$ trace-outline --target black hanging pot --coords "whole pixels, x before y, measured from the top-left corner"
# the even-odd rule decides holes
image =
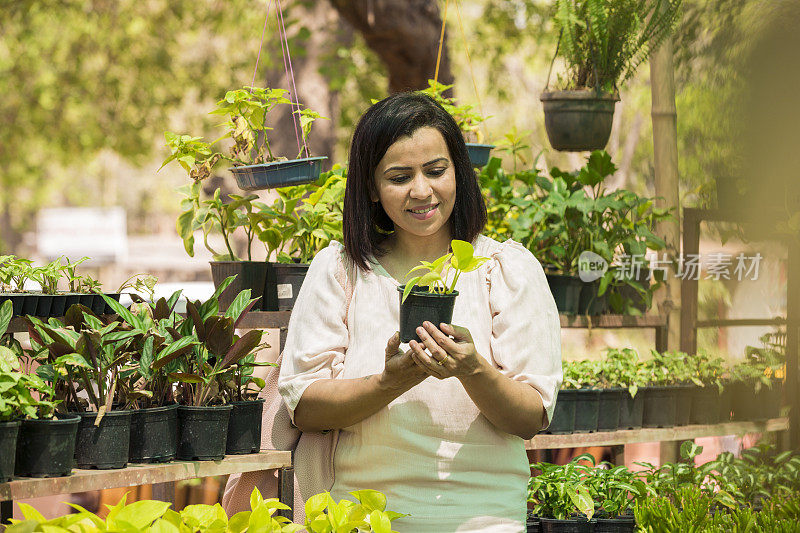
[[[630,392],[626,389],[620,400],[620,411],[619,415],[618,428],[623,430],[628,429],[638,429],[642,427],[644,403],[643,396],[640,389],[634,397],[631,397]]]
[[[175,459],[177,447],[177,436],[178,432],[177,415],[178,403],[165,406],[133,410],[131,418],[131,424],[129,454],[129,462],[134,463],[155,463],[168,462]]]
[[[247,191],[268,189],[312,183],[318,179],[321,172],[321,164],[328,157],[322,156],[274,162],[253,165],[233,167],[228,169],[233,173],[240,188]]]
[[[17,441],[15,468],[15,475],[26,477],[57,477],[69,475],[73,465],[76,442],[76,436],[80,420],[78,416],[63,415],[58,418],[35,420],[22,420]]]
[[[491,150],[496,146],[489,144],[471,143],[467,142],[466,145],[470,161],[473,167],[482,168],[488,163]]]
[[[573,314],[578,313],[581,292],[583,283],[579,277],[559,274],[554,274],[546,273],[546,278],[557,307],[558,313]]]
[[[573,389],[561,389],[558,393],[552,418],[548,427],[544,432],[550,434],[570,434],[574,432],[575,424],[575,413],[577,397],[577,391]]]
[[[292,310],[309,268],[310,263],[269,263],[264,292],[264,301],[263,310],[268,311],[288,311]]]
[[[179,406],[178,412],[179,437],[178,442],[177,459],[184,460],[220,460],[225,457],[228,425],[233,405],[226,404],[217,406]]]
[[[0,482],[10,481],[14,474],[15,454],[16,446],[20,425],[20,421],[9,421],[7,422],[0,422]]]
[[[241,291],[247,289],[251,289],[251,298],[262,298],[262,300],[256,303],[254,308],[263,309],[263,298],[267,276],[270,267],[269,263],[262,261],[214,261],[210,263],[213,282],[216,289],[227,277],[236,276],[232,283],[219,295],[219,311],[225,311]]]
[[[600,150],[606,147],[612,127],[615,104],[619,99],[619,94],[598,93],[592,89],[583,91],[544,91],[540,97],[544,110],[546,131],[551,145],[555,150],[576,152]]]
[[[448,294],[430,293],[425,289],[414,287],[403,303],[402,298],[405,285],[397,287],[400,303],[400,339],[401,343],[407,343],[411,340],[421,341],[416,332],[416,328],[422,325],[424,321],[428,321],[437,326],[441,323],[451,323],[455,300],[458,295],[458,290]]]
[[[232,455],[256,453],[260,452],[261,440],[262,414],[264,401],[263,397],[252,401],[239,401],[231,402],[233,409],[230,416],[227,435],[226,454]]]
[[[84,412],[76,413],[80,418],[76,441],[76,463],[79,468],[110,469],[117,469],[124,468],[128,461],[132,410],[113,410],[105,413],[101,420],[99,425],[95,425],[98,412]]]

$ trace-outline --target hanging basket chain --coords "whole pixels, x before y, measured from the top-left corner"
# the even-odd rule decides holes
[[[256,61],[252,79],[251,84],[251,94],[252,92],[252,88],[255,84],[255,80],[257,72],[261,54],[263,47],[263,43],[270,11],[272,0],[266,0],[266,14],[264,24],[262,31],[260,43]]]
[[[455,5],[461,34],[465,49],[466,56],[477,103],[481,117],[485,117],[483,110],[481,101],[479,95],[470,57],[468,45],[460,13],[460,0],[456,0]],[[484,121],[481,125],[487,140],[488,138],[488,134]]]
[[[449,4],[449,0],[445,0],[445,7],[442,19],[442,25],[440,34],[440,38],[438,47],[436,64],[435,68],[434,81],[438,83],[438,76],[441,58],[443,46],[443,42],[445,31],[445,27],[447,15],[447,12]]]
[[[281,44],[287,81],[289,85],[290,97],[290,101],[293,91],[294,97],[292,105],[292,118],[298,145],[298,152],[301,152],[301,136],[302,138],[302,145],[305,151],[307,157],[309,157],[309,152],[305,137],[302,134],[302,127],[298,128],[297,118],[294,107],[296,105],[299,112],[300,106],[298,94],[292,66],[287,33],[284,22],[281,0],[276,0],[277,9],[276,14],[279,24],[279,32],[283,38]]]

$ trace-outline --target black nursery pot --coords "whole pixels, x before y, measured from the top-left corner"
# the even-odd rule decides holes
[[[233,406],[228,425],[226,454],[231,455],[256,453],[260,452],[261,440],[262,413],[265,400],[261,398],[256,400],[231,402]]]
[[[539,517],[533,514],[529,511],[526,518],[526,533],[541,533],[541,521]]]
[[[771,388],[762,386],[758,393],[755,392],[755,384],[747,382],[736,382],[732,384],[733,408],[733,416],[735,421],[759,420],[775,418],[779,416],[782,393],[781,381],[774,379]]]
[[[105,413],[98,426],[94,426],[97,416],[97,412],[88,412],[76,413],[80,418],[76,442],[76,463],[79,468],[110,469],[124,468],[128,461],[132,410],[113,410]]]
[[[263,309],[263,297],[269,264],[264,261],[215,261],[210,263],[213,282],[216,289],[227,277],[236,276],[232,283],[219,295],[219,311],[225,311],[241,291],[247,289],[251,289],[251,298],[262,298],[262,300],[256,303],[255,308]]]
[[[552,419],[549,426],[544,433],[553,434],[568,434],[573,433],[575,426],[575,414],[577,395],[577,391],[572,389],[561,389],[558,393]]]
[[[14,474],[15,452],[20,425],[20,421],[11,421],[7,422],[0,422],[0,482],[10,481]]]
[[[447,294],[430,293],[424,290],[413,288],[403,303],[402,298],[405,285],[398,287],[400,306],[400,341],[405,344],[411,340],[421,341],[416,332],[416,328],[422,325],[424,321],[428,321],[437,326],[441,323],[451,323],[455,301],[458,291]]]
[[[584,518],[582,519],[568,519],[564,520],[558,519],[541,518],[541,529],[542,533],[593,533],[595,525],[593,521],[589,521]]]
[[[720,404],[720,395],[717,386],[705,386],[703,387],[693,387],[691,391],[691,405],[690,424],[710,425],[719,422]]]
[[[642,427],[643,418],[644,400],[641,390],[637,391],[636,395],[633,398],[626,389],[620,401],[620,409],[618,425],[618,429],[638,429]]]
[[[50,316],[57,317],[63,317],[65,314],[67,306],[67,294],[57,294],[53,296],[53,300],[50,312]]]
[[[484,167],[489,161],[491,150],[496,146],[489,144],[469,143],[465,143],[466,145],[470,161],[473,167],[480,168]]]
[[[604,293],[601,297],[598,294],[600,283],[599,279],[591,282],[584,282],[581,287],[579,296],[579,300],[577,313],[580,315],[599,315],[607,313],[609,308],[608,297],[608,293]]]
[[[600,391],[598,423],[597,427],[598,431],[615,431],[619,426],[619,422],[621,410],[621,406],[625,395],[629,395],[627,389],[617,388],[611,388],[609,389],[603,389]]]
[[[129,454],[129,462],[134,463],[155,463],[168,462],[174,460],[176,455],[178,430],[177,415],[178,403],[165,406],[133,410],[131,418],[131,424]]]
[[[579,389],[577,392],[577,398],[575,410],[575,422],[574,433],[596,432],[598,428],[601,389]]]
[[[20,294],[8,293],[0,294],[0,305],[6,301],[6,300],[10,300],[12,303],[12,316],[21,316],[24,298],[24,295]]]
[[[35,316],[37,312],[39,298],[41,294],[27,294],[23,295],[22,308],[21,315],[30,315]]]
[[[730,421],[732,417],[733,405],[733,388],[732,383],[728,382],[724,384],[723,390],[719,397],[719,402],[718,421],[721,423],[725,423]]]
[[[635,518],[631,516],[622,516],[620,517],[611,519],[607,518],[601,518],[597,519],[594,528],[594,533],[634,533],[636,526]]]
[[[197,407],[193,406],[178,406],[178,421],[179,433],[177,455],[177,459],[184,460],[219,460],[224,459],[226,448],[228,425],[233,406],[227,405]]]
[[[557,307],[558,313],[573,314],[578,313],[579,308],[580,296],[583,283],[579,277],[556,274],[546,274],[546,278]]]
[[[56,315],[51,315],[51,311],[54,297],[52,295],[44,294],[40,294],[36,300],[36,316],[41,317],[47,317],[54,316]]]
[[[681,384],[676,386],[676,416],[675,425],[680,426],[684,426],[689,424],[691,415],[692,399],[694,385]]]
[[[57,477],[69,475],[72,469],[76,443],[76,438],[80,417],[76,416],[64,416],[58,419],[22,420],[17,441],[15,468],[15,475],[27,477]]]
[[[676,406],[677,402],[676,395],[677,388],[670,386],[651,386],[640,390],[640,394],[643,394],[644,404],[642,426],[646,428],[667,427],[671,427],[675,426],[676,418]]]
[[[266,285],[264,290],[265,300],[264,310],[273,311],[291,311],[299,293],[310,265],[309,263],[269,263],[270,269],[267,273]]]

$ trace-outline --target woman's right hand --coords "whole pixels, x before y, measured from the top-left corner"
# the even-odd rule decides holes
[[[400,348],[400,337],[399,332],[397,332],[388,340],[385,353],[385,367],[380,379],[381,384],[386,387],[392,389],[405,391],[420,383],[429,376],[420,366],[416,364],[411,356],[410,350],[403,352]]]

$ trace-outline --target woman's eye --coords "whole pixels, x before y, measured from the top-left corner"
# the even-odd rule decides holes
[[[429,171],[429,174],[433,176],[438,176],[436,177],[443,175],[446,169],[447,168],[436,168]]]
[[[400,176],[394,176],[388,179],[392,182],[395,183],[402,183],[408,180],[408,176],[402,175],[398,175]]]

